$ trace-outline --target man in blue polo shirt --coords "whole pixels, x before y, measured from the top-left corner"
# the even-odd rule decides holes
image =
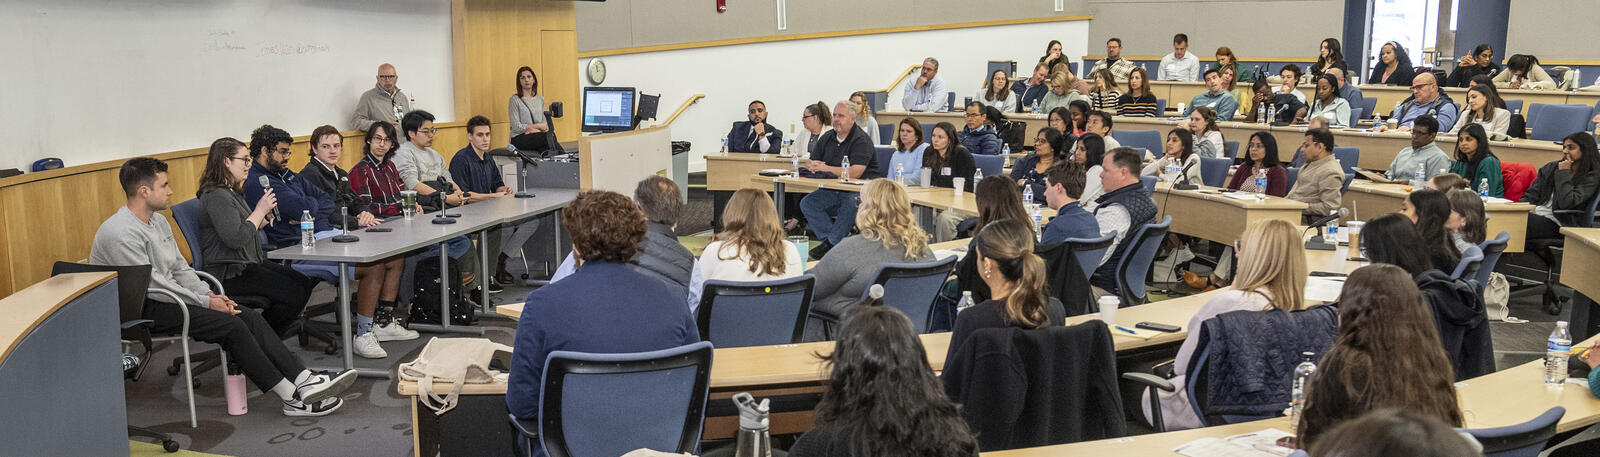
[[[863,180],[881,177],[874,147],[865,132],[855,124],[856,116],[849,101],[841,101],[835,104],[835,112],[831,120],[833,130],[825,133],[816,141],[814,150],[804,168],[812,172],[828,172],[837,176]],[[848,236],[855,224],[855,215],[859,202],[859,193],[853,192],[819,189],[802,198],[800,205],[809,225],[819,240],[819,244],[809,252],[812,259],[820,259],[830,249]],[[840,165],[844,157],[849,157],[850,167],[847,171]]]

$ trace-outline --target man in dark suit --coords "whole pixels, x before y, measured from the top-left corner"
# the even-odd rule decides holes
[[[777,154],[782,144],[782,132],[766,122],[768,114],[764,102],[757,100],[751,102],[748,106],[748,120],[734,123],[728,135],[729,152],[744,152]]]

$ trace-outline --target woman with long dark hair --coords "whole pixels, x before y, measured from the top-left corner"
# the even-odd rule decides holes
[[[1195,152],[1192,132],[1182,128],[1175,128],[1167,133],[1163,146],[1164,150],[1162,155],[1141,169],[1140,176],[1153,176],[1169,182],[1185,182],[1196,185],[1202,185],[1200,159]]]
[[[1500,97],[1497,90],[1493,86],[1485,84],[1479,84],[1468,89],[1465,103],[1461,108],[1460,113],[1456,122],[1448,134],[1459,135],[1467,125],[1476,125],[1482,127],[1489,139],[1502,140],[1507,139],[1512,117],[1511,112],[1504,108],[1504,102]]]
[[[508,116],[512,137],[510,142],[520,149],[533,150],[541,144],[528,134],[550,131],[549,121],[544,116],[546,101],[540,92],[538,78],[530,66],[522,66],[517,71],[516,93],[508,100]]]
[[[1473,78],[1480,75],[1484,75],[1492,78],[1502,69],[1493,59],[1494,52],[1491,46],[1485,43],[1477,45],[1471,53],[1460,58],[1458,64],[1448,77],[1447,84],[1453,87],[1469,87]]]
[[[1471,246],[1476,246],[1484,242],[1487,238],[1487,233],[1485,209],[1483,199],[1475,192],[1465,189],[1451,189],[1445,192],[1451,206],[1451,215],[1445,226],[1451,233],[1452,241],[1459,251],[1464,251]]]
[[[1440,420],[1453,427],[1464,426],[1449,362],[1444,352],[1428,306],[1407,271],[1393,265],[1374,264],[1354,271],[1347,280],[1339,300],[1339,335],[1332,349],[1322,356],[1316,373],[1306,386],[1305,405],[1298,426],[1297,445],[1301,448],[1321,448],[1318,438],[1341,422],[1359,417],[1370,411],[1382,408],[1400,408]]]
[[[1323,73],[1315,75],[1314,80],[1315,86],[1314,97],[1307,109],[1306,119],[1321,118],[1326,119],[1330,128],[1343,128],[1348,127],[1351,108],[1347,100],[1339,96],[1340,88],[1337,78],[1330,74]]]
[[[790,448],[789,455],[794,457],[843,456],[866,457],[961,457],[978,455],[977,441],[960,415],[959,406],[946,395],[943,385],[928,363],[926,352],[907,317],[895,308],[884,306],[854,306],[844,317],[833,352],[822,357],[830,372],[827,389],[815,410],[815,425]]]
[[[1555,81],[1540,65],[1539,60],[1536,56],[1521,54],[1516,54],[1507,59],[1505,70],[1496,75],[1491,81],[1499,88],[1539,90],[1552,90],[1557,88]]]
[[[1436,338],[1443,349],[1456,380],[1465,379],[1493,372],[1495,367],[1493,346],[1486,310],[1478,289],[1464,280],[1453,279],[1443,270],[1455,268],[1456,264],[1436,265],[1431,252],[1443,249],[1454,250],[1454,246],[1441,247],[1433,240],[1420,235],[1416,225],[1403,214],[1392,213],[1371,220],[1364,226],[1360,242],[1373,263],[1391,264],[1404,269],[1431,309]],[[1448,235],[1444,235],[1446,245],[1452,244]],[[1347,282],[1345,287],[1348,292],[1353,283]]]
[[[1165,113],[1157,113],[1156,106],[1158,100],[1152,92],[1148,75],[1144,67],[1136,67],[1128,74],[1128,91],[1119,97],[1116,104],[1116,113],[1121,116],[1140,117],[1161,117]]]
[[[1595,138],[1586,132],[1576,132],[1563,139],[1563,154],[1560,160],[1549,162],[1540,168],[1536,178],[1520,200],[1536,205],[1528,219],[1527,226],[1527,239],[1560,238],[1559,228],[1578,224],[1577,215],[1557,214],[1556,210],[1587,210],[1600,184],[1600,156],[1597,151]]]
[[[1058,130],[1050,127],[1044,127],[1039,130],[1034,142],[1034,152],[1018,160],[1013,164],[1010,177],[1020,186],[1029,186],[1036,202],[1042,201],[1045,188],[1045,178],[1046,172],[1055,162],[1067,160],[1067,137]]]
[[[1056,65],[1067,65],[1068,61],[1062,52],[1062,43],[1058,40],[1050,40],[1047,46],[1046,54],[1040,58],[1039,62],[1047,64],[1047,68],[1054,69]]]
[[[1419,189],[1407,195],[1403,202],[1402,213],[1414,223],[1418,234],[1421,238],[1422,244],[1417,247],[1429,251],[1431,265],[1436,269],[1445,270],[1453,269],[1460,260],[1461,254],[1452,241],[1446,226],[1451,213],[1451,206],[1443,191],[1429,189]]]
[[[1015,95],[1011,89],[1010,79],[1005,70],[996,68],[992,73],[984,88],[980,89],[978,96],[975,100],[1006,113],[1013,113],[1018,111],[1019,97]]]
[[[933,172],[929,183],[935,187],[953,188],[955,177],[965,178],[964,191],[971,191],[974,183],[970,182],[973,174],[977,169],[971,154],[960,142],[954,126],[947,122],[941,122],[935,125],[929,140],[930,145],[923,154],[922,168],[928,168]]]
[[[924,142],[922,124],[913,117],[905,117],[898,123],[892,144],[895,149],[883,174],[890,179],[902,179],[904,185],[910,186],[920,184],[920,171],[923,161],[923,157],[928,144]]]
[[[990,328],[1016,327],[1029,329],[1064,325],[1065,308],[1058,300],[1048,295],[1047,272],[1043,259],[1034,253],[1034,234],[1030,224],[1010,219],[1001,219],[986,224],[974,238],[972,251],[975,256],[978,274],[989,290],[989,299],[958,312],[946,359],[953,358],[966,337],[976,330]]]
[[[1412,62],[1404,47],[1397,42],[1391,41],[1381,47],[1379,60],[1372,69],[1367,82],[1369,84],[1410,86],[1415,75]]]
[[[1227,188],[1250,193],[1262,193],[1282,198],[1288,191],[1286,168],[1279,161],[1275,137],[1268,132],[1259,131],[1252,134],[1247,144],[1245,153],[1247,159],[1240,163],[1229,182]],[[1180,274],[1187,285],[1196,290],[1203,291],[1226,285],[1232,273],[1234,262],[1234,252],[1232,246],[1224,246],[1218,258],[1217,266],[1212,271],[1209,277],[1203,277],[1196,273],[1185,270]],[[1263,173],[1267,179],[1266,188],[1261,188],[1256,184],[1257,173]]]
[[[1092,133],[1085,133],[1078,138],[1077,146],[1074,150],[1072,160],[1085,167],[1086,183],[1083,193],[1079,200],[1085,209],[1092,212],[1097,205],[1094,200],[1105,192],[1100,176],[1104,156],[1106,152],[1105,141],[1100,135]]]
[[[1342,47],[1338,39],[1334,38],[1326,38],[1319,44],[1319,56],[1317,60],[1309,69],[1308,74],[1320,74],[1325,73],[1327,69],[1332,68],[1343,70],[1348,68],[1346,63],[1342,54]]]
[[[1501,166],[1498,159],[1491,150],[1488,135],[1482,125],[1472,124],[1463,129],[1457,140],[1455,157],[1449,172],[1461,176],[1470,188],[1479,192],[1487,191],[1488,196],[1503,197],[1504,191]],[[1502,113],[1505,117],[1509,117],[1509,113]]]

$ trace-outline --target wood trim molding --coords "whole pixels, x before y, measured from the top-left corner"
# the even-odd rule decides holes
[[[116,276],[115,272],[88,272],[59,275],[54,276],[19,291],[0,301],[0,309],[5,309],[7,318],[0,322],[0,363],[3,363],[19,342],[63,306]]]
[[[892,92],[895,87],[899,86],[904,79],[914,72],[918,71],[921,67],[920,63],[919,65],[915,65],[909,66],[907,70],[900,75],[886,88],[881,92],[888,93]]]
[[[1093,15],[1067,16],[956,23],[950,24],[895,27],[812,33],[755,37],[697,42],[645,46],[578,52],[578,58],[582,59],[596,57],[723,46],[851,36],[938,30],[948,30],[965,28],[1089,20],[1093,19]]]
[[[666,120],[665,125],[670,125],[692,105],[696,103],[699,100],[705,98],[705,94],[694,94],[684,101],[676,111]]]
[[[1285,57],[1281,58],[1273,57],[1269,58],[1241,59],[1241,61],[1254,62],[1279,62],[1302,63],[1315,63],[1317,59],[1309,58],[1289,58]],[[1136,61],[1158,61],[1166,56],[1122,56],[1126,59]],[[1081,57],[1083,61],[1090,62],[1098,61],[1106,57],[1102,55],[1087,55]],[[1197,56],[1199,61],[1206,61],[1215,62],[1215,56],[1205,57]]]
[[[1600,66],[1600,60],[1540,60],[1540,66]]]

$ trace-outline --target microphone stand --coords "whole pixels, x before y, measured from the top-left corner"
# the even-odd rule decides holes
[[[342,234],[332,237],[331,240],[336,243],[347,243],[359,241],[359,237],[353,235],[348,232],[348,220],[350,216],[348,214],[347,207],[340,206],[341,214],[344,214],[342,221],[341,228]]]
[[[1334,213],[1318,219],[1311,225],[1307,227],[1306,231],[1317,230],[1317,234],[1305,242],[1304,249],[1309,250],[1336,250],[1337,246],[1337,239],[1329,240],[1325,238],[1321,229],[1323,225],[1347,214],[1348,210],[1340,208],[1340,210]]]
[[[1175,181],[1172,188],[1176,190],[1194,190],[1198,189],[1198,186],[1190,182],[1187,172],[1197,161],[1191,161],[1180,170],[1180,176]]]
[[[537,167],[538,163],[527,156],[520,151],[514,148],[508,149],[516,158],[520,159],[519,165],[519,190],[527,185],[527,168],[530,166]],[[514,194],[514,198],[531,198],[535,197],[535,193],[523,189]]]
[[[441,197],[440,203],[441,209],[438,216],[433,219],[431,223],[440,225],[457,223],[453,218],[462,216],[458,214],[454,215],[448,214],[448,204],[445,198],[447,191],[450,187],[448,182],[441,178],[434,183],[440,186],[438,192]]]

